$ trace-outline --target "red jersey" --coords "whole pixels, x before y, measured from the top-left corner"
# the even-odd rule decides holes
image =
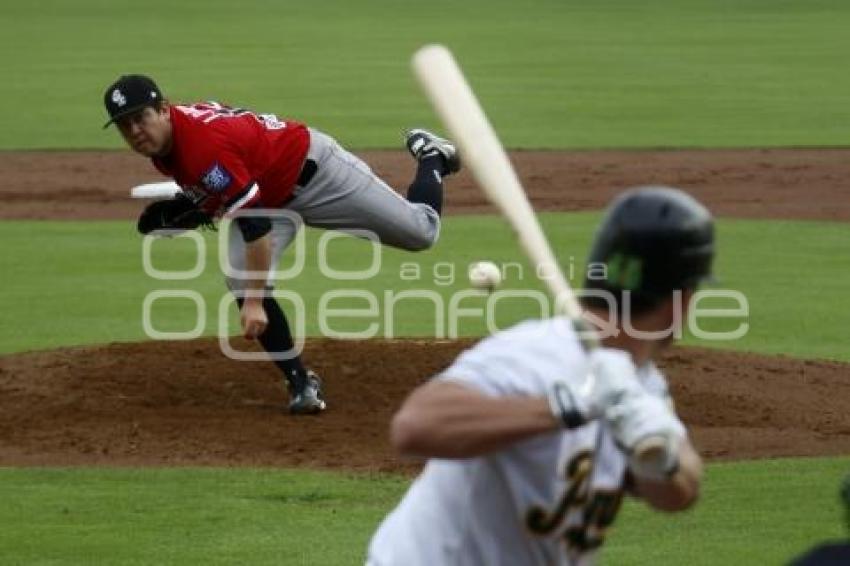
[[[170,112],[173,135],[173,145],[168,156],[151,158],[157,169],[169,176],[208,214],[219,216],[233,212],[242,207],[253,206],[272,208],[282,206],[291,196],[309,148],[309,133],[305,125],[294,121],[283,121],[270,114],[256,114],[247,110],[232,108],[213,102],[188,105],[171,105]]]

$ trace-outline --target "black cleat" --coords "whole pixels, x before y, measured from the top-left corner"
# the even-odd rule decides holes
[[[312,414],[316,414],[325,410],[326,406],[321,389],[321,379],[311,370],[307,370],[305,384],[301,391],[293,394],[289,404],[289,413],[295,415]]]
[[[442,155],[445,163],[445,168],[442,173],[446,175],[458,172],[461,167],[460,158],[456,146],[448,140],[441,138],[423,128],[409,129],[405,134],[405,144],[408,150],[417,161],[421,161],[423,158],[435,155]]]

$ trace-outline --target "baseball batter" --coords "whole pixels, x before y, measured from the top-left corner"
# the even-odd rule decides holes
[[[392,442],[401,452],[431,458],[395,510],[383,521],[369,546],[368,566],[499,565],[591,565],[617,513],[624,495],[638,496],[657,509],[672,511],[688,508],[697,498],[702,465],[672,407],[665,379],[652,360],[669,344],[681,318],[676,315],[677,306],[687,311],[689,300],[700,281],[709,275],[714,250],[712,218],[705,208],[684,193],[672,189],[650,188],[629,192],[613,203],[598,233],[589,261],[607,266],[603,278],[585,280],[594,297],[582,299],[588,322],[597,327],[603,347],[588,354],[580,344],[575,323],[565,318],[525,322],[489,337],[459,356],[449,368],[413,392],[395,416],[391,428]],[[637,444],[650,436],[663,439],[656,463],[641,465],[630,455]]]
[[[232,216],[238,229],[230,230],[228,256],[235,275],[226,281],[240,304],[240,319],[245,338],[257,338],[285,375],[291,395],[289,409],[292,414],[318,413],[326,408],[318,376],[306,368],[294,350],[294,343],[286,317],[275,299],[268,292],[274,284],[270,276],[251,279],[251,273],[270,274],[276,267],[281,253],[294,238],[302,222],[310,226],[367,233],[386,245],[413,251],[429,249],[438,239],[443,198],[443,177],[459,170],[460,162],[454,145],[421,128],[408,131],[405,137],[406,146],[419,165],[404,199],[373,173],[367,164],[341,147],[333,138],[301,123],[213,102],[186,104],[169,104],[152,78],[140,75],[125,75],[107,88],[103,99],[110,118],[105,127],[115,122],[126,143],[135,151],[151,159],[157,170],[173,178],[184,191],[173,199],[152,203],[142,214],[137,228],[144,234],[212,226],[215,219]],[[263,213],[263,209],[286,210],[285,215]]]

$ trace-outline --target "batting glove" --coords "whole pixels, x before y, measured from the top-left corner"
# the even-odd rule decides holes
[[[636,369],[630,354],[622,350],[606,348],[598,348],[589,353],[590,363],[589,371],[580,382],[570,381],[558,381],[553,384],[548,395],[551,410],[556,417],[560,419],[566,428],[574,428],[603,416],[608,408],[621,402],[623,398],[644,393],[636,374]]]
[[[686,433],[684,428],[667,401],[642,391],[640,394],[628,395],[606,409],[604,419],[616,442],[629,456],[629,466],[636,476],[660,480],[670,477],[678,470],[680,444]]]

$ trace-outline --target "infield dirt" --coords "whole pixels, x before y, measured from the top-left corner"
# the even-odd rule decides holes
[[[286,394],[271,363],[243,364],[222,357],[214,340],[172,343],[117,344],[0,356],[0,465],[192,465],[307,466],[379,471],[414,471],[419,463],[398,458],[388,446],[387,428],[392,414],[410,390],[451,361],[471,341],[393,341],[345,342],[316,339],[307,341],[306,360],[324,377],[330,410],[318,417],[291,417],[282,413]],[[782,150],[541,152],[516,152],[512,156],[538,210],[581,210],[601,208],[619,189],[640,184],[661,183],[685,187],[720,216],[850,221],[850,150]],[[845,364],[676,347],[663,361],[682,417],[691,428],[696,444],[708,458],[739,458],[850,453],[849,366]],[[127,197],[131,185],[160,179],[144,160],[124,152],[0,152],[1,219],[134,219],[142,206]],[[470,178],[462,174],[447,190],[447,213],[490,212]],[[404,186],[413,170],[409,159],[398,152],[363,152],[365,159],[394,186]]]
[[[223,358],[215,340],[150,344],[118,344],[7,356],[0,359],[0,465],[218,465],[326,467],[376,471],[409,471],[418,463],[401,459],[390,450],[387,431],[392,414],[412,388],[447,365],[470,341],[335,341],[316,339],[308,341],[305,358],[325,379],[329,410],[317,417],[290,417],[281,411],[287,397],[275,368],[267,363],[244,364]],[[845,406],[850,394],[846,365],[677,347],[662,360],[682,419],[689,424],[695,443],[709,459],[834,454],[850,453],[850,417]]]
[[[598,151],[513,151],[512,160],[537,210],[583,210],[601,208],[619,191],[632,186],[651,184],[673,185],[688,190],[719,216],[750,218],[784,218],[850,221],[850,149],[752,149],[744,150]],[[128,198],[130,186],[163,179],[146,159],[125,151],[26,152],[0,152],[0,196],[3,200],[0,219],[129,219],[137,217],[141,204]],[[373,151],[358,153],[391,185],[404,191],[413,175],[413,163],[408,154],[396,151]],[[448,215],[492,211],[466,171],[451,179],[447,190],[445,210]]]

